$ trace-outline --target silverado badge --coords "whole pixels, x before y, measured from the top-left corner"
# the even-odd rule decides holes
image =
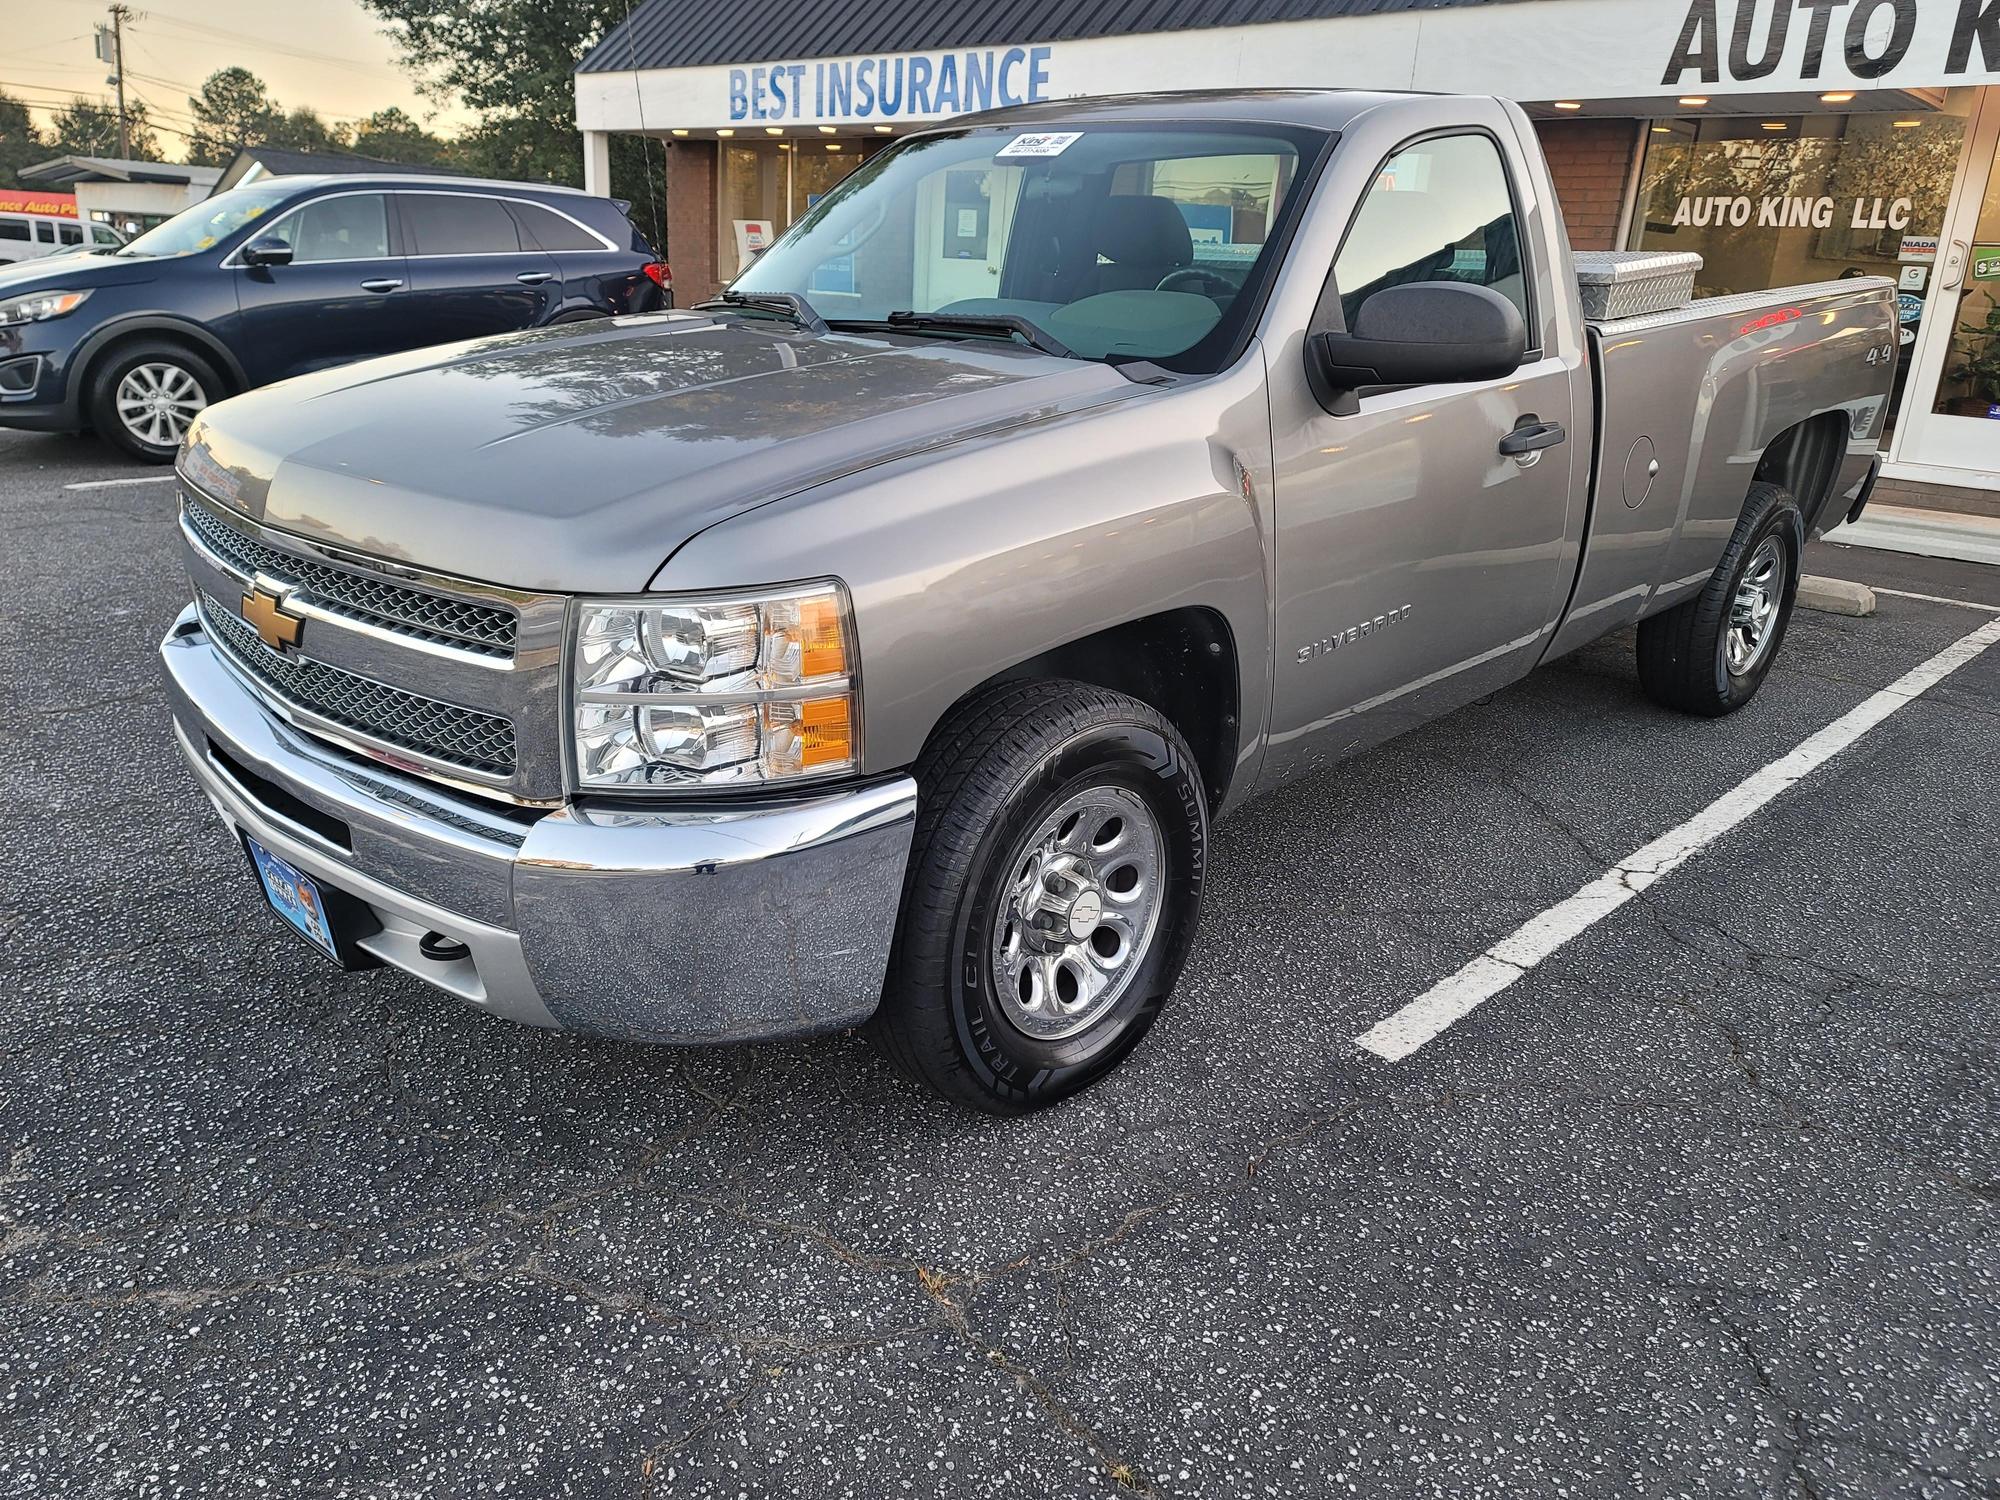
[[[302,640],[303,620],[300,616],[287,612],[282,596],[255,582],[243,596],[241,612],[245,621],[252,626],[264,644],[281,653],[298,648]]]

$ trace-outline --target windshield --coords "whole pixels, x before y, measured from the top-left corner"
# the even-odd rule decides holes
[[[1219,368],[1269,277],[1300,174],[1326,140],[1320,133],[1271,127],[1153,128],[1123,125],[1033,131],[989,128],[914,138],[873,158],[806,214],[730,286],[733,295],[797,294],[831,325],[886,323],[894,312],[1025,319],[1059,345],[1087,358],[1141,357],[1191,371]]]
[[[199,203],[131,241],[113,253],[127,257],[161,258],[187,256],[209,250],[296,195],[296,188],[258,186],[233,189]]]

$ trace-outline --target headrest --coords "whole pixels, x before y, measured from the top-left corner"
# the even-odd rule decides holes
[[[1194,261],[1189,226],[1172,200],[1156,195],[1115,195],[1102,200],[1094,222],[1094,250],[1115,264],[1149,266],[1186,266]]]

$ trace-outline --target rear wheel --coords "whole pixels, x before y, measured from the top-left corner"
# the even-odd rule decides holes
[[[969,703],[941,730],[919,766],[920,811],[884,1001],[869,1029],[880,1050],[907,1075],[958,1103],[996,1114],[1019,1114],[1054,1103],[1094,1083],[1126,1056],[1149,1028],[1184,963],[1196,921],[1206,854],[1207,806],[1192,755],[1172,725],[1153,709],[1123,695],[1075,682],[1010,683]]]
[[[1797,592],[1805,533],[1802,514],[1794,498],[1778,485],[1760,482],[1751,487],[1742,517],[1713,576],[1696,597],[1640,624],[1638,635],[1638,664],[1642,688],[1660,704],[1697,716],[1718,717],[1739,709],[1754,696],[1772,666],[1789,623]]]
[[[212,364],[184,344],[165,340],[146,340],[115,349],[92,374],[86,405],[94,431],[126,452],[150,462],[171,462],[196,415],[224,394],[223,383]]]

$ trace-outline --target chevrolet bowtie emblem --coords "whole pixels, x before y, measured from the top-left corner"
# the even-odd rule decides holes
[[[298,649],[302,638],[303,622],[301,617],[287,612],[281,595],[269,591],[260,584],[255,584],[242,598],[241,615],[266,645],[280,652]]]

